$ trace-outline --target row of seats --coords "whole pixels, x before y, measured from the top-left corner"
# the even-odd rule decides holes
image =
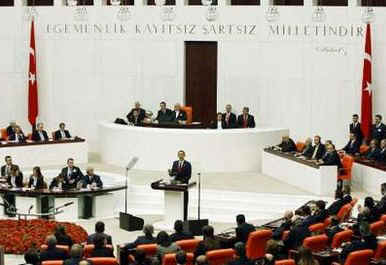
[[[117,265],[119,264],[116,258],[108,258],[102,257],[104,258],[88,258],[87,260],[91,261],[93,265]],[[56,260],[52,261],[43,261],[41,265],[63,265],[64,261],[60,260]]]
[[[85,244],[87,245],[83,245],[83,254],[84,258],[91,258],[91,254],[93,251],[95,247],[93,244]],[[67,254],[70,254],[70,249],[68,245],[56,245],[56,247],[63,250],[67,252]],[[43,245],[40,247],[41,251],[43,251],[47,249],[47,245]],[[113,248],[113,246],[111,245],[106,245],[107,248]]]

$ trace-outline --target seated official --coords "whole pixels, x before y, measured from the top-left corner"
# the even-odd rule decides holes
[[[191,233],[185,232],[184,233],[183,222],[180,220],[176,220],[174,224],[174,227],[175,233],[171,234],[170,236],[170,240],[173,242],[179,241],[181,240],[194,239],[194,237]]]
[[[378,141],[376,139],[372,139],[370,143],[370,147],[367,153],[366,154],[366,158],[370,160],[378,160],[380,155],[380,150],[378,146]]]
[[[16,126],[15,129],[14,134],[13,134],[8,137],[8,141],[14,143],[25,143],[27,139],[19,126]]]
[[[256,264],[246,256],[246,252],[245,243],[241,242],[237,242],[234,246],[234,249],[236,253],[236,258],[228,263],[228,265],[252,265]]]
[[[255,123],[254,116],[249,114],[249,109],[248,107],[244,107],[241,115],[239,115],[237,121],[239,129],[240,128],[255,128]]]
[[[70,139],[71,137],[71,136],[68,130],[65,129],[65,122],[64,124],[63,122],[59,124],[59,130],[55,131],[54,136],[54,140],[63,140]]]
[[[160,104],[160,109],[158,112],[157,116],[155,120],[157,120],[159,124],[166,123],[174,122],[174,118],[173,113],[171,110],[166,107],[166,102],[163,102],[163,100]]]
[[[45,261],[54,260],[64,260],[68,258],[67,252],[64,250],[56,247],[57,245],[57,241],[55,236],[53,235],[49,235],[51,236],[47,236],[46,241],[47,249],[42,251],[40,254],[40,258],[41,262]]]
[[[163,259],[164,255],[172,253],[177,253],[177,252],[182,249],[175,243],[171,241],[169,236],[166,231],[162,231],[158,233],[157,238],[157,251],[156,253],[157,255],[160,259],[161,260]]]
[[[29,188],[37,190],[44,189],[46,185],[44,181],[44,178],[41,172],[41,171],[40,167],[34,167],[33,170],[33,172],[29,179],[28,185],[28,189]]]
[[[44,129],[44,124],[42,123],[38,123],[37,125],[37,129],[33,132],[32,136],[32,140],[37,142],[41,142],[48,141],[49,139],[47,132]]]
[[[202,255],[204,255],[209,251],[218,249],[222,248],[219,240],[215,238],[214,234],[214,230],[212,226],[208,225],[202,228],[203,238],[203,240],[198,244],[194,253],[194,257],[196,258]]]
[[[353,114],[352,118],[352,122],[349,126],[349,129],[350,133],[354,133],[354,135],[356,136],[357,142],[358,140],[361,145],[363,141],[363,135],[361,127],[361,125],[358,120],[359,120],[359,118],[358,114]]]
[[[211,122],[210,127],[212,129],[216,129],[220,130],[225,129],[226,125],[225,126],[225,121],[223,121],[223,115],[220,111],[218,114],[217,112],[217,119],[214,123],[214,121]]]
[[[61,172],[61,174],[64,178],[64,189],[71,189],[76,187],[78,182],[83,178],[83,174],[79,167],[74,166],[74,159],[70,158],[67,161],[67,167],[63,168]]]
[[[376,140],[379,142],[383,139],[385,139],[386,137],[386,126],[383,122],[382,124],[382,116],[378,114],[378,115],[375,116],[375,124],[373,124],[371,132],[371,138]]]
[[[14,165],[12,161],[12,157],[8,155],[6,156],[5,157],[5,166],[4,164],[1,168],[1,177],[3,177],[3,178],[8,176],[11,172],[12,165]],[[16,166],[19,168],[19,166],[15,165]]]
[[[6,129],[6,130],[8,137],[9,137],[15,133],[17,125],[16,121],[10,121],[9,125]]]
[[[82,187],[85,188],[103,188],[103,183],[100,177],[100,176],[94,174],[94,170],[92,167],[88,167],[86,172],[88,173],[86,175],[82,177]]]
[[[341,168],[343,167],[339,155],[335,149],[335,146],[332,144],[330,144],[326,146],[326,152],[325,154],[318,162],[319,165],[335,165],[339,167],[337,168]]]
[[[386,163],[386,139],[383,139],[380,144],[380,151],[378,156],[377,161],[381,162]]]
[[[300,154],[300,156],[304,156],[305,158],[310,159],[312,157],[313,153],[312,139],[311,138],[307,138],[305,142],[305,146],[303,150]]]
[[[185,111],[181,110],[181,105],[178,103],[177,102],[174,106],[174,111],[172,113],[175,123],[176,121],[179,124],[186,124],[187,119],[187,115]]]
[[[94,240],[94,239],[97,235],[101,235],[106,239],[106,243],[109,245],[112,245],[112,237],[109,235],[104,233],[105,231],[105,225],[103,222],[99,221],[95,224],[95,233],[88,236],[87,243],[88,244],[93,244]]]
[[[65,245],[71,247],[73,246],[73,241],[71,237],[66,233],[66,230],[64,226],[60,225],[58,225],[55,229],[55,234],[54,234],[57,240],[57,244],[60,245]]]
[[[237,119],[235,114],[233,113],[232,112],[232,106],[229,104],[227,104],[225,108],[226,109],[225,113],[222,114],[222,121],[224,122],[224,126],[223,129],[227,129],[236,128],[237,126]]]
[[[350,133],[350,139],[346,146],[342,149],[346,154],[353,155],[358,155],[360,151],[360,149],[361,143],[357,140],[357,136],[353,133]]]
[[[128,122],[134,124],[134,125],[139,124],[145,119],[146,115],[146,111],[143,109],[138,101],[136,101],[135,104],[134,108],[132,108],[130,112],[126,115]]]
[[[96,234],[93,241],[94,247],[93,251],[91,253],[91,257],[114,257],[113,249],[111,248],[106,247],[106,237],[101,234]]]
[[[245,217],[244,215],[240,214],[241,215],[237,215],[236,220],[237,224],[236,233],[236,242],[241,242],[246,243],[248,239],[248,237],[250,233],[255,231],[255,227],[252,225],[246,222]]]
[[[12,164],[10,173],[7,178],[7,183],[9,187],[14,188],[22,188],[23,186],[23,176],[22,172],[20,172],[19,168],[17,165],[13,165]]]
[[[324,155],[326,151],[326,147],[321,142],[321,137],[317,135],[318,136],[314,136],[314,141],[313,152],[311,158],[313,160],[317,160],[321,159]]]
[[[56,189],[59,190],[63,190],[65,185],[64,184],[64,178],[60,173],[57,177],[53,178],[49,186],[49,189],[52,190]]]
[[[283,136],[282,138],[282,142],[276,147],[279,147],[282,152],[296,152],[297,148],[296,149],[296,145],[292,139],[287,136]]]

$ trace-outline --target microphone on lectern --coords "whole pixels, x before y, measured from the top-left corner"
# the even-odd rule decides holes
[[[29,208],[28,213],[29,215],[32,209],[33,209],[34,205],[31,205]]]
[[[129,170],[133,168],[138,161],[140,159],[137,157],[133,157],[129,162],[126,168],[126,170]]]

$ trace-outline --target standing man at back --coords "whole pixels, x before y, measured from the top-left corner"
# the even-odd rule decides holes
[[[352,133],[356,136],[356,140],[360,143],[358,144],[362,144],[363,138],[363,134],[361,128],[361,124],[359,122],[359,118],[358,114],[353,114],[352,118],[352,122],[349,126],[350,133]]]

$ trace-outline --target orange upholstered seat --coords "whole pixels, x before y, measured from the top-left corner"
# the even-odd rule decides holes
[[[351,253],[350,253],[345,262],[344,265],[369,265],[370,261],[374,254],[374,251],[370,250],[361,250],[359,251],[355,251]],[[339,265],[339,263],[334,262],[333,265]]]
[[[65,245],[56,245],[56,248],[60,249],[65,250],[68,255],[69,253],[69,246]],[[43,245],[42,244],[40,248],[43,252],[43,250],[47,250],[48,246],[44,244]]]
[[[9,139],[8,138],[8,136],[6,128],[2,128],[0,129],[1,135],[0,139],[1,138],[5,140]]]
[[[193,120],[193,111],[191,106],[182,106],[181,109],[182,110],[186,112],[187,119],[186,122],[187,124],[191,124]]]
[[[346,231],[339,232],[335,234],[332,240],[331,247],[332,248],[339,248],[343,242],[346,242],[351,241],[353,235],[353,231],[351,230],[344,230]]]
[[[116,258],[106,257],[100,257],[96,258],[88,258],[92,263],[94,265],[117,265],[119,264]]]
[[[280,260],[275,262],[275,265],[296,265],[295,261],[291,259],[287,259],[285,260]]]
[[[352,208],[352,206],[349,202],[348,204],[344,205],[339,211],[337,215],[337,216],[341,223],[342,222],[346,220],[350,217]]]
[[[84,245],[84,257],[87,258],[91,257],[91,254],[94,249],[95,246],[92,244],[86,244],[88,245]],[[107,248],[113,248],[112,245],[106,245]]]
[[[270,238],[271,240],[272,234],[273,234],[271,230],[259,230],[261,231],[256,231],[249,234],[248,240],[246,244],[246,253],[248,258],[254,260],[260,258],[261,258],[265,255],[266,243]]]
[[[361,145],[360,148],[360,154],[362,155],[366,153],[368,152],[366,151],[368,151],[370,147],[367,145]]]
[[[380,241],[379,243],[378,241],[378,245],[375,253],[374,259],[377,261],[381,260],[386,259],[386,241]]]
[[[196,249],[197,245],[202,241],[198,239],[190,239],[188,240],[181,240],[176,242],[177,245],[180,246],[181,249],[188,253],[188,252],[192,252],[193,253]]]
[[[325,229],[325,227],[326,227],[324,223],[316,223],[316,224],[309,226],[309,228],[310,232],[319,234],[324,233]]]
[[[305,143],[303,142],[298,141],[299,142],[296,142],[297,153],[298,152],[303,152],[303,151],[305,147]]]
[[[338,179],[345,180],[351,180],[352,174],[352,168],[354,161],[353,157],[348,155],[344,155],[342,159],[341,158],[343,168],[340,171],[338,177]]]
[[[146,254],[148,256],[154,256],[156,254],[157,250],[157,244],[142,244],[144,245],[139,245],[136,247],[137,251],[138,249],[142,249]]]
[[[167,254],[163,257],[163,261],[162,264],[165,265],[175,265],[177,264],[176,259],[176,254],[174,253],[172,254]],[[187,260],[186,265],[192,265],[193,263],[194,258],[194,254],[192,253],[187,253],[186,256],[187,256]]]
[[[230,261],[234,259],[235,253],[236,252],[232,249],[219,249],[217,250],[208,251],[206,254],[206,256],[207,260],[210,265],[222,265],[226,264]]]
[[[381,220],[376,222],[375,222],[370,225],[370,229],[373,234],[379,236],[379,235],[383,235],[384,234],[385,226],[383,221]]]
[[[328,237],[325,235],[320,235],[316,236],[313,236],[305,238],[303,242],[303,246],[310,249],[314,252],[323,250],[327,248],[328,244]]]
[[[64,261],[62,260],[51,260],[49,261],[44,261],[40,264],[43,265],[63,265]]]

